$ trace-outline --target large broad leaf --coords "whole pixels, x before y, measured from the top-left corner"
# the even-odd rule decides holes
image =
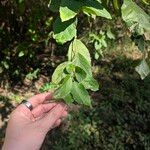
[[[150,68],[145,60],[146,59],[143,59],[139,66],[136,67],[136,71],[140,74],[142,80],[143,79],[150,73]]]
[[[124,2],[121,9],[122,9],[122,17],[123,19],[127,24],[133,32],[138,32],[139,34],[143,34],[144,32],[144,30],[150,30],[150,16],[145,13],[136,3],[131,0],[124,0]]]
[[[88,93],[82,84],[80,84],[77,82],[73,82],[72,86],[72,90],[71,93],[74,99],[77,103],[86,105],[87,106],[91,106],[91,101],[90,97]]]
[[[68,60],[71,61],[75,56],[76,58],[76,56],[78,53],[82,55],[84,57],[85,57],[86,60],[90,63],[91,63],[90,53],[89,52],[85,45],[78,39],[74,39],[73,43],[72,41],[69,47],[68,56]]]
[[[56,19],[56,20],[53,26],[54,34],[53,33],[53,38],[56,39],[57,43],[62,44],[66,43],[66,42],[71,40],[72,38],[76,36],[76,31],[77,33],[76,28],[77,21],[76,19],[72,19],[68,21],[62,22],[60,18]]]
[[[91,89],[93,91],[97,91],[99,89],[99,85],[97,81],[92,77],[89,76],[85,78],[82,82],[82,83],[86,89]]]
[[[62,84],[54,93],[54,98],[58,99],[62,98],[61,99],[66,97],[66,96],[70,94],[72,87],[72,79],[70,75],[67,75],[64,80]]]
[[[75,77],[76,79],[79,83],[83,81],[86,77],[86,72],[82,69],[80,67],[76,67],[75,70]]]
[[[75,71],[75,67],[73,63],[72,62],[68,62],[68,66],[67,64],[66,69],[67,73],[71,74]]]
[[[61,0],[50,0],[49,5],[50,10],[54,12],[58,12],[59,11],[60,3],[61,5]]]
[[[88,62],[86,58],[85,60],[85,57],[79,53],[78,53],[73,61],[74,65],[79,67],[85,71],[88,76],[92,76],[91,65],[89,61]]]
[[[64,101],[68,104],[75,102],[74,101],[74,100],[71,94],[68,94],[68,95],[64,97]]]
[[[64,72],[64,70],[68,64],[68,62],[65,62],[63,63],[58,66],[57,67],[54,72],[52,76],[52,82],[57,84],[61,83],[60,82],[66,75]]]
[[[60,11],[59,9],[60,15],[60,19],[61,17],[62,22],[65,21],[70,20],[70,19],[75,17],[77,14],[79,10],[82,5],[83,4],[79,1],[73,0],[61,0]]]
[[[111,19],[111,16],[109,12],[102,6],[100,2],[93,0],[87,0],[84,5],[82,9],[83,9],[83,12],[90,14],[92,14],[98,16],[104,17],[108,19]]]

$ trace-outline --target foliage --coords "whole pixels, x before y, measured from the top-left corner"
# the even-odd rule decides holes
[[[108,39],[114,40],[115,38],[114,34],[112,33],[110,29],[109,29],[105,32],[104,33],[101,29],[100,33],[96,34],[94,33],[90,33],[89,35],[90,39],[90,43],[93,43],[94,45],[95,51],[96,49],[94,56],[94,57],[97,61],[100,57],[104,57],[103,52],[104,49],[107,48],[107,43]]]
[[[0,70],[1,76],[3,80],[8,79],[10,82],[14,80],[22,81],[26,76],[26,75],[34,70],[38,69],[39,65],[39,59],[37,59],[37,57],[41,52],[41,45],[39,48],[39,42],[40,44],[43,40],[45,42],[49,37],[49,33],[46,31],[50,31],[52,18],[49,16],[49,12],[47,6],[48,0],[47,2],[39,1],[32,1],[28,2],[23,0],[12,0],[8,1],[6,0],[2,0],[0,3],[0,17],[1,15],[0,21],[1,19],[0,34],[1,39],[0,42]],[[42,17],[46,15],[46,18]]]
[[[55,90],[55,98],[64,100],[70,107],[72,103],[90,106],[89,108],[83,107],[69,116],[67,124],[68,126],[67,131],[57,135],[53,135],[50,142],[52,149],[145,149],[149,149],[150,137],[149,130],[150,110],[149,91],[150,55],[149,49],[150,37],[149,31],[150,23],[150,6],[148,0],[139,0],[137,1],[127,0],[37,0],[24,1],[26,0],[0,0],[0,19],[1,23],[0,28],[0,79],[5,87],[7,86],[6,79],[11,83],[22,85],[25,78],[37,82],[41,74],[46,76],[52,76],[51,82],[46,83],[40,90],[42,92],[50,90]],[[120,52],[115,53],[123,53],[127,46],[128,40],[126,44],[122,43],[126,40],[126,34],[136,44],[142,54],[142,60],[125,62],[123,58],[119,56],[118,60],[110,61],[110,58],[105,56],[105,50],[113,59],[114,55],[110,53],[112,49],[117,49],[119,44],[122,45]],[[4,107],[1,111],[3,115],[4,112],[9,113],[5,104],[10,100],[4,99]],[[14,93],[11,98],[19,102],[21,97]],[[133,66],[140,75],[143,80],[139,79],[133,70]],[[92,71],[99,72],[98,83]],[[91,97],[88,93],[98,96],[93,97],[94,101],[91,101]],[[96,92],[99,88],[99,81],[101,85],[101,90]],[[26,91],[30,90],[27,86]],[[127,70],[125,74],[121,73]],[[107,66],[103,65],[107,62]],[[16,87],[12,89],[16,91]]]
[[[83,13],[94,18],[97,16],[100,16],[108,19],[112,19],[110,14],[105,7],[102,2],[94,0],[76,1],[78,0],[63,0],[56,2],[52,0],[50,4],[51,9],[51,3],[57,5],[58,10],[57,8],[56,12],[59,12],[59,15],[54,24],[54,32],[53,37],[58,43],[63,44],[71,39],[75,38],[73,42],[69,45],[68,59],[72,64],[68,63],[71,65],[71,72],[66,72],[71,76],[67,76],[64,72],[65,68],[67,68],[67,65],[62,69],[57,72],[55,70],[55,75],[60,74],[65,77],[64,81],[56,82],[52,80],[55,83],[60,84],[60,88],[57,90],[55,98],[63,98],[66,102],[71,101],[72,103],[72,98],[78,103],[87,105],[91,105],[90,102],[84,102],[84,94],[88,95],[85,92],[86,86],[89,87],[92,85],[97,86],[97,82],[92,79],[92,74],[90,69],[91,65],[90,66],[91,59],[89,59],[89,54],[87,50],[85,52],[84,44],[79,40],[77,40],[77,34],[76,30],[77,22],[77,14],[82,12]],[[121,15],[123,19],[127,24],[130,27],[131,31],[139,35],[143,35],[146,31],[150,31],[150,18],[136,3],[131,0],[124,0],[122,6],[117,3],[119,2],[115,0],[113,4],[116,9],[121,11]],[[136,70],[140,75],[143,80],[149,73],[150,69],[145,60],[144,57],[141,66],[137,67]],[[103,33],[101,33],[101,37],[96,37],[93,33],[91,36],[96,39],[95,44],[97,50],[103,47],[106,47],[105,37]],[[83,79],[80,81],[76,78],[79,82],[72,81],[77,72],[73,70],[78,66],[86,75],[85,79]],[[86,78],[92,80],[87,82],[90,85],[86,85],[82,81],[86,80]],[[79,97],[75,96],[77,91],[80,91],[80,94],[85,93]],[[97,55],[102,55],[102,51],[97,51]],[[61,93],[64,93],[65,91],[68,95],[64,95],[64,97],[62,97]],[[68,87],[67,92],[64,88]],[[87,101],[90,101],[88,97],[87,96]],[[83,75],[79,75],[81,79]],[[98,59],[99,56],[94,56]],[[69,96],[70,101],[68,100],[68,96]],[[137,15],[138,12],[141,15]],[[67,100],[64,99],[67,96]],[[93,87],[89,88],[92,89]],[[81,74],[81,72],[78,73]],[[143,64],[144,61],[144,66]]]
[[[30,72],[26,75],[26,77],[27,79],[32,80],[37,78],[37,75],[39,71],[39,69],[34,70],[36,71]]]
[[[39,0],[28,2],[24,0],[3,0],[0,4],[2,20],[2,24],[0,29],[0,33],[3,38],[0,53],[1,57],[0,72],[3,76],[6,72],[8,75],[12,74],[13,78],[19,77],[22,74],[21,78],[29,77],[32,71],[38,69],[39,61],[36,56],[41,54],[42,48],[49,49],[48,44],[54,43],[53,38],[58,44],[68,46],[68,59],[57,67],[52,76],[52,85],[56,85],[58,86],[53,86],[55,91],[55,99],[63,98],[65,102],[69,103],[73,102],[86,105],[91,107],[91,101],[89,96],[87,90],[91,90],[95,91],[98,90],[98,84],[92,75],[91,64],[91,58],[88,50],[78,33],[82,29],[78,27],[82,18],[86,18],[91,21],[89,23],[96,21],[98,17],[108,19],[113,21],[117,16],[121,17],[122,19],[127,25],[133,35],[133,40],[137,42],[140,49],[143,53],[143,60],[136,69],[143,79],[150,73],[148,49],[149,39],[146,38],[146,34],[149,34],[150,26],[150,22],[149,11],[145,12],[145,8],[149,9],[149,2],[143,0],[137,3],[130,0],[125,0],[121,1],[115,0],[73,0],[47,0],[45,1]],[[109,27],[107,33],[101,30],[97,33],[90,33],[91,42],[93,42],[96,50],[95,55],[96,60],[103,55],[103,49],[107,47],[107,38],[114,39],[114,37]],[[27,64],[25,68],[21,68],[23,63]],[[53,49],[49,54],[53,55]],[[81,95],[77,95],[78,91],[80,91]],[[143,47],[142,43],[146,43]],[[35,76],[30,78],[37,78]],[[142,38],[144,42],[141,42]]]
[[[150,78],[148,77],[143,81],[134,78],[131,74],[126,76],[119,82],[114,79],[110,77],[110,80],[104,81],[106,85],[101,88],[101,94],[95,97],[94,109],[81,108],[77,111],[73,111],[68,118],[67,122],[68,128],[64,131],[54,131],[53,140],[50,134],[49,137],[51,141],[51,146],[53,150],[65,149],[69,150],[74,149],[74,150],[81,149],[90,149],[88,150],[97,149],[122,149],[120,150],[129,149],[139,149],[148,150],[150,147],[150,134],[149,129],[150,109],[149,111],[150,103],[149,98],[150,90]]]

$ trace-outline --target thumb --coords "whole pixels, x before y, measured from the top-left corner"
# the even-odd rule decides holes
[[[50,130],[58,119],[60,119],[63,115],[64,110],[65,112],[66,106],[66,105],[62,103],[60,103],[58,104],[49,111],[46,116],[41,119],[41,121],[44,126],[47,130]]]

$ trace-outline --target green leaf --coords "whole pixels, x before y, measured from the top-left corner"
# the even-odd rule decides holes
[[[148,0],[142,0],[143,3],[147,5],[150,5],[150,1]]]
[[[74,101],[75,101],[80,104],[83,104],[87,106],[91,106],[91,100],[89,95],[87,91],[82,84],[81,84],[77,82],[73,82],[72,87],[72,89],[71,93],[74,99]]]
[[[64,96],[64,101],[68,104],[75,102],[74,101],[74,100],[71,94],[68,94],[65,98]]]
[[[96,51],[94,55],[94,57],[97,61],[99,59],[100,55],[97,51]]]
[[[110,29],[108,29],[106,35],[107,33],[107,37],[110,39],[115,39],[115,36]]]
[[[66,43],[66,42],[71,40],[72,39],[76,36],[76,31],[77,33],[76,28],[77,21],[76,19],[72,19],[68,21],[62,22],[60,18],[56,19],[56,20],[54,24],[53,23],[53,28],[54,32],[53,37],[57,42],[57,43],[62,44]]]
[[[3,61],[0,63],[4,65],[3,66],[7,69],[9,69],[9,65],[7,61]]]
[[[59,11],[60,13],[60,17],[62,21],[63,22],[71,19],[75,17],[77,14],[79,10],[82,5],[83,4],[79,1],[73,0],[61,0],[61,3]]]
[[[0,75],[3,71],[3,67],[0,66]]]
[[[83,12],[94,15],[104,17],[108,19],[112,19],[110,13],[102,6],[100,2],[97,1],[87,0],[85,6],[83,6],[82,10],[83,8]]]
[[[85,57],[86,60],[90,63],[91,63],[91,60],[89,51],[83,43],[78,39],[74,39],[74,41],[72,41],[69,47],[68,54],[68,60],[71,61],[72,61],[73,58],[76,57],[76,56],[78,53],[82,55],[84,57]]]
[[[131,0],[124,0],[124,2],[121,9],[122,9],[122,17],[123,19],[127,24],[130,28],[131,31],[136,32],[139,34],[143,34],[144,32],[144,30],[150,30],[150,16],[143,11],[136,3]]]
[[[72,79],[70,75],[67,75],[64,80],[62,84],[54,93],[54,98],[56,99],[60,99],[64,98],[69,94],[70,94],[72,87]]]
[[[58,85],[55,84],[51,82],[49,83],[47,83],[42,86],[39,90],[41,91],[39,92],[43,92],[56,89],[57,87],[58,89]]]
[[[54,12],[58,12],[59,11],[60,3],[61,5],[61,0],[50,0],[49,5],[50,10]]]
[[[24,56],[24,52],[22,51],[20,51],[18,55],[18,57],[20,57]]]
[[[99,89],[99,85],[97,81],[92,77],[88,76],[90,77],[84,78],[86,79],[82,81],[83,86],[87,89],[91,89],[93,91],[97,91]]]
[[[67,75],[64,73],[64,70],[66,67],[68,63],[69,62],[65,62],[63,63],[58,66],[57,67],[54,72],[52,76],[52,82],[58,84],[62,81],[61,80]]]
[[[66,67],[66,71],[70,74],[74,72],[75,68],[74,64],[70,63],[68,63],[68,65]]]
[[[101,44],[104,45],[102,46],[106,48],[107,46],[107,44],[105,38],[101,38]]]
[[[88,76],[92,76],[91,66],[90,62],[87,61],[87,59],[85,59],[85,57],[79,53],[78,53],[75,58],[73,62],[74,65],[79,67],[85,71]]]
[[[139,74],[142,80],[143,79],[150,73],[150,68],[144,58],[141,62],[135,69]]]
[[[76,79],[78,82],[82,82],[86,77],[86,72],[82,69],[80,67],[76,67],[75,70],[75,75]]]

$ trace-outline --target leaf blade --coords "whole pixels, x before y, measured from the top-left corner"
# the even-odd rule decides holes
[[[82,84],[76,83],[78,82],[73,82],[73,87],[71,92],[74,99],[77,103],[86,105],[87,106],[91,106],[91,101],[90,97],[88,93]]]
[[[70,94],[72,87],[72,79],[70,75],[67,75],[64,80],[64,81],[60,87],[54,92],[54,98],[56,99],[60,99],[64,98],[68,95]]]
[[[144,58],[141,62],[135,69],[139,74],[142,80],[149,74],[150,74],[150,68],[147,63],[145,59]]]
[[[72,19],[68,21],[62,22],[60,18],[57,18],[54,24],[53,23],[53,28],[54,32],[53,37],[56,41],[57,43],[62,44],[63,44],[73,39],[76,35],[77,29],[76,31],[76,26],[77,22],[76,18],[74,19]]]

